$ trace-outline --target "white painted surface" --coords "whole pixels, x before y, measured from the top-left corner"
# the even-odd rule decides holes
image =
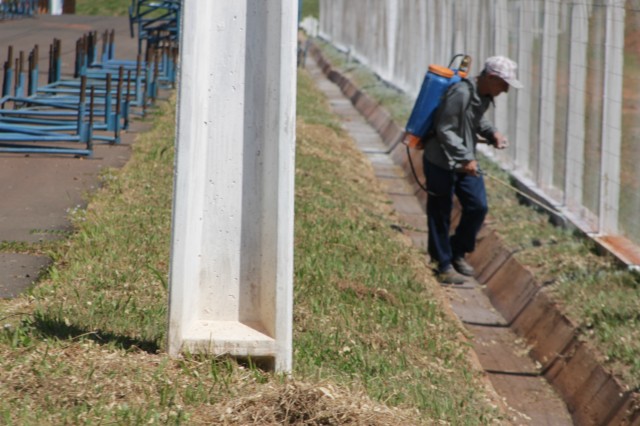
[[[173,227],[168,351],[174,357],[184,348],[243,356],[268,356],[274,358],[277,371],[291,370],[293,245],[293,201],[295,137],[295,112],[297,0],[227,0],[221,1],[185,0],[183,12],[177,127],[177,147]]]
[[[625,17],[624,0],[608,0],[606,34],[604,98],[605,98],[603,115],[600,190],[599,233],[605,235],[618,233],[618,208],[620,200],[620,171],[622,127],[622,77],[624,73],[624,27]]]
[[[303,18],[299,26],[306,32],[309,37],[313,38],[318,37],[319,33],[319,21],[315,18],[310,16],[306,16],[308,17]]]
[[[538,162],[535,174],[537,178],[537,185],[544,190],[550,189],[553,183],[554,163],[554,142],[556,107],[555,105],[557,77],[558,25],[559,3],[553,0],[544,0],[544,15],[541,66],[542,70],[540,119],[539,126],[539,139],[536,144],[538,151]]]
[[[49,5],[49,10],[51,15],[61,15],[63,12],[63,1],[65,0],[50,0]]]
[[[570,81],[572,95],[569,98],[569,105],[566,174],[564,193],[565,197],[565,205],[570,209],[576,209],[583,205],[583,196],[582,185],[584,174],[583,164],[585,139],[585,92],[579,89],[585,87],[587,76],[587,54],[589,10],[585,0],[581,0],[572,7],[571,18]]]
[[[532,27],[529,18],[531,11],[527,8],[532,6],[527,3],[523,3],[518,11],[515,21],[517,23],[518,41],[518,57],[513,59],[518,63],[518,77],[524,87],[518,91],[517,98],[517,102],[515,107],[517,111],[515,141],[511,148],[515,151],[514,166],[515,170],[528,175],[528,167],[530,159],[531,109],[531,97],[537,95],[532,93],[531,54],[533,42],[533,38],[531,32],[527,29]]]
[[[509,57],[509,17],[507,12],[508,8],[507,0],[495,0],[494,15],[494,46],[493,51],[497,55],[501,55]],[[513,99],[517,94],[517,90],[511,88],[509,93],[501,95],[495,99],[495,106],[493,116],[493,124],[504,134],[508,136],[512,136],[507,138],[513,141],[515,133],[515,125],[509,121],[509,98]],[[496,157],[501,159],[505,163],[510,156],[510,150],[490,150],[495,153]]]

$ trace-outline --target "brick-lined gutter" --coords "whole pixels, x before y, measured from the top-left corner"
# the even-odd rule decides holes
[[[561,396],[567,405],[576,425],[640,425],[640,393],[629,390],[599,362],[602,358],[592,346],[581,339],[577,326],[571,322],[545,292],[532,274],[511,255],[499,235],[486,224],[479,234],[477,248],[468,258],[477,271],[476,281],[486,285],[485,291],[496,309],[500,312],[514,332],[525,340],[531,349],[530,356],[542,365],[542,374]],[[401,143],[403,128],[393,121],[388,112],[327,61],[318,47],[312,43],[309,52],[330,81],[334,82],[383,139],[394,162],[404,169],[422,206],[426,206],[426,195],[412,177],[405,146]],[[421,152],[411,151],[412,159],[418,176],[422,176],[422,163]],[[459,210],[454,215],[459,216]]]

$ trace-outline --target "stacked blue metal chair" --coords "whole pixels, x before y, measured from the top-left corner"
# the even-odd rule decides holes
[[[37,12],[38,0],[7,0],[0,2],[0,20],[16,19],[17,18],[34,16]]]
[[[61,78],[60,40],[54,39],[49,48],[49,65],[46,85],[39,85],[40,67],[38,61],[38,45],[27,55],[22,51],[15,57],[11,46],[4,67],[4,77],[0,102],[0,152],[68,154],[79,156],[92,156],[94,142],[120,143],[120,132],[127,129],[132,114],[144,115],[147,108],[154,103],[160,89],[175,87],[177,53],[178,49],[177,28],[179,17],[179,1],[148,2],[141,0],[134,0],[130,12],[131,26],[138,26],[139,50],[136,60],[122,60],[115,57],[114,31],[105,31],[100,38],[96,32],[89,32],[76,41],[74,78]]]
[[[143,48],[145,44],[147,49],[169,43],[173,44],[177,42],[179,34],[179,29],[181,6],[181,0],[132,0],[129,10],[129,16],[131,37],[135,37],[137,32],[138,42],[138,54],[142,53]]]
[[[14,60],[12,47],[9,47],[8,58],[4,66],[5,71],[2,96],[0,100],[0,152],[71,154],[79,156],[90,156],[93,151],[93,139],[95,103],[96,96],[95,87],[87,87],[85,79],[83,88],[73,97],[44,96],[38,93],[37,83],[39,70],[38,57],[38,45],[28,55],[28,67],[25,67],[25,56],[23,51]],[[59,41],[55,39],[50,51],[57,52],[59,61]],[[55,70],[55,53],[50,64]],[[50,71],[49,76],[55,75],[55,71]],[[55,145],[42,144],[55,142]],[[82,148],[75,147],[80,143]]]

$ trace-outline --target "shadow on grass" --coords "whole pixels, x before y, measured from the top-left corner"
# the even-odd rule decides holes
[[[62,340],[68,340],[89,339],[101,345],[113,344],[117,349],[130,350],[137,349],[151,354],[155,354],[159,352],[160,348],[156,341],[138,339],[99,330],[88,330],[65,322],[59,319],[35,314],[32,325],[33,329],[44,337],[53,337]]]

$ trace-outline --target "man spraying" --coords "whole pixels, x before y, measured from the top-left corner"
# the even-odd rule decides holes
[[[505,149],[508,144],[507,140],[484,115],[494,98],[512,87],[518,89],[523,87],[516,77],[517,63],[503,56],[494,56],[487,59],[480,75],[473,80],[464,79],[449,88],[442,99],[435,114],[432,130],[425,138],[423,158],[425,175],[428,188],[427,208],[428,232],[428,251],[431,259],[437,263],[439,281],[444,284],[462,284],[465,280],[464,276],[474,276],[475,270],[465,261],[465,255],[474,250],[477,236],[488,210],[485,187],[476,157],[476,145],[480,136],[497,149]],[[453,235],[449,235],[454,193],[463,208],[460,222]]]

